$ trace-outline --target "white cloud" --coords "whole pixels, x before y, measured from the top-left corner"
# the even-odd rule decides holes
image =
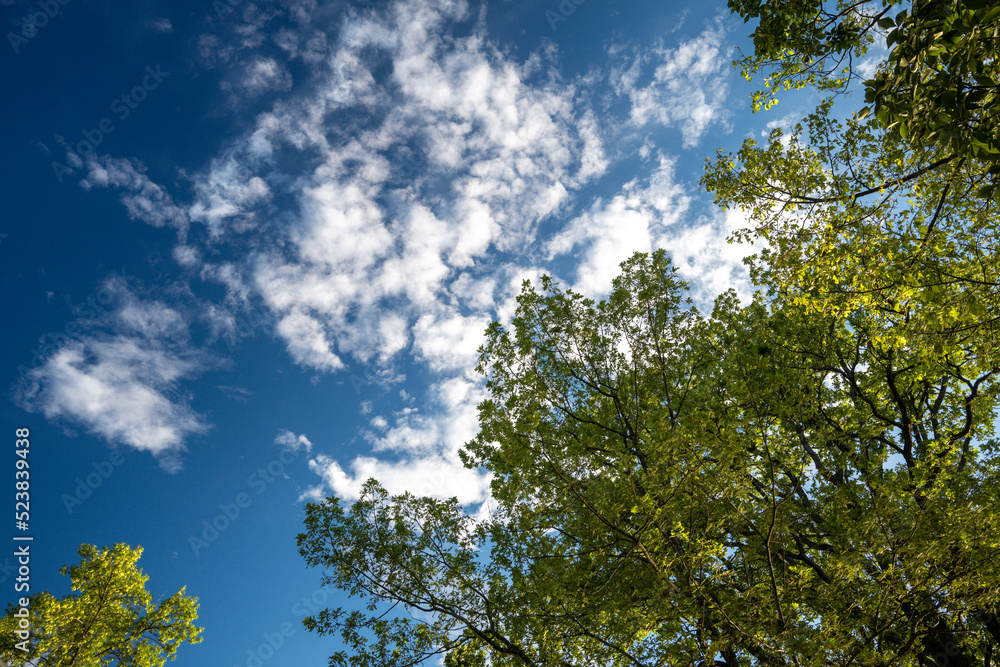
[[[366,434],[372,446],[372,453],[381,456],[355,456],[345,466],[333,458],[322,454],[310,461],[310,468],[322,477],[325,489],[345,499],[353,500],[359,497],[361,487],[368,478],[376,477],[390,493],[398,494],[405,491],[442,498],[457,497],[462,504],[480,504],[488,498],[491,475],[465,468],[458,455],[459,449],[473,438],[478,430],[478,404],[487,397],[481,378],[451,377],[430,385],[427,393],[430,410],[425,414],[415,408],[404,408],[394,414],[392,423],[379,415],[370,420],[377,430]]]
[[[443,38],[448,22],[468,16],[465,1],[394,2],[387,11],[348,16],[341,27],[337,50],[315,74],[317,84],[310,93],[279,101],[194,184],[198,197],[190,218],[207,223],[213,238],[224,239],[247,229],[271,233],[251,211],[273,199],[277,182],[295,183],[290,192],[299,204],[296,219],[278,229],[276,241],[247,255],[248,280],[278,317],[278,332],[295,362],[325,372],[340,368],[344,355],[386,360],[410,348],[440,371],[467,362],[474,338],[457,330],[468,314],[460,311],[488,312],[492,286],[479,269],[493,249],[522,249],[533,242],[539,223],[566,207],[571,192],[607,170],[597,119],[573,86],[541,74],[539,63],[517,64],[477,35]],[[294,175],[269,172],[279,151],[301,153],[308,168]],[[369,68],[375,52],[392,64],[389,80],[376,81]],[[268,185],[254,198],[245,194],[252,173]],[[357,111],[367,120],[341,129],[342,112]],[[298,32],[278,35],[283,49],[298,50]],[[486,321],[480,316],[471,328],[480,337]],[[432,333],[428,328],[432,322],[443,330]],[[210,266],[202,275],[217,275]]]
[[[418,319],[413,328],[414,343],[413,348],[417,358],[425,362],[431,370],[438,372],[444,371],[457,372],[471,368],[475,365],[478,347],[485,341],[484,333],[491,319],[488,315],[466,316],[445,310],[440,312],[424,314]]]
[[[233,3],[223,1],[214,4],[212,14],[218,29],[216,34],[203,34],[198,37],[199,55],[204,65],[212,67],[233,62],[238,59],[241,52],[258,50],[266,42],[268,29],[273,21],[283,13],[276,3],[257,3],[253,2]]]
[[[188,394],[178,390],[182,381],[197,376],[214,362],[208,355],[191,348],[187,323],[183,314],[159,301],[139,299],[121,280],[110,279],[103,284],[114,304],[109,311],[83,324],[75,337],[65,339],[47,359],[26,373],[15,393],[16,402],[27,411],[43,413],[47,418],[80,425],[91,433],[112,443],[125,445],[154,454],[165,469],[173,471],[181,468],[180,453],[184,451],[186,438],[209,431],[206,420],[187,405]]]
[[[776,118],[766,123],[766,128],[760,131],[761,136],[767,138],[773,130],[780,129],[783,134],[781,141],[785,146],[789,145],[792,138],[791,133],[795,126],[801,119],[801,114],[797,112],[793,111],[778,118]]]
[[[196,266],[200,263],[200,253],[198,249],[192,246],[182,245],[176,245],[173,250],[173,257],[180,266],[187,268],[192,268]]]
[[[743,299],[752,294],[748,273],[742,259],[756,251],[752,245],[725,242],[732,233],[747,226],[746,219],[739,211],[715,212],[692,219],[690,213],[692,197],[683,185],[676,181],[674,160],[661,158],[658,167],[645,183],[634,181],[625,184],[620,193],[606,202],[600,200],[550,239],[547,246],[550,256],[569,254],[579,248],[574,289],[595,298],[607,295],[613,279],[620,273],[619,264],[636,252],[649,252],[660,247],[668,252],[681,277],[691,283],[693,295],[701,307],[709,308],[715,296],[733,287]]]
[[[311,65],[317,65],[329,52],[327,37],[324,33],[314,29],[308,32],[297,31],[284,27],[277,32],[273,38],[274,42],[287,53],[289,58],[299,58]]]
[[[308,453],[312,448],[312,443],[304,434],[296,435],[292,432],[286,429],[281,429],[275,439],[275,444],[281,445],[285,449],[289,451],[296,452],[302,450]]]
[[[678,224],[688,209],[690,199],[683,187],[675,182],[675,162],[661,157],[659,166],[646,183],[630,182],[623,187],[622,192],[606,202],[599,200],[592,205],[591,209],[572,221],[548,242],[547,247],[550,257],[567,254],[578,247],[584,248],[577,262],[575,289],[590,296],[599,297],[608,294],[612,281],[620,272],[619,264],[636,252],[650,252],[666,228]]]
[[[289,71],[281,64],[272,58],[258,57],[247,65],[245,73],[240,83],[240,87],[243,91],[254,95],[274,91],[288,91],[292,85],[292,77]]]
[[[607,290],[621,262],[635,251],[669,247],[684,275],[715,288],[743,266],[719,243],[731,221],[719,215],[683,225],[692,198],[675,178],[675,159],[664,157],[650,176],[629,181],[616,193],[595,199],[591,187],[610,172],[605,142],[621,132],[592,110],[593,88],[608,81],[603,74],[566,82],[555,69],[553,47],[520,62],[488,41],[480,25],[467,35],[470,13],[465,0],[414,0],[391,2],[384,9],[344,13],[328,38],[312,24],[322,12],[312,0],[286,7],[292,24],[269,30],[273,15],[246,6],[234,19],[235,44],[205,35],[200,46],[213,64],[232,69],[224,77],[236,92],[287,91],[202,172],[191,176],[193,202],[180,216],[200,223],[173,252],[178,263],[227,288],[227,304],[205,314],[215,336],[234,330],[233,308],[262,300],[291,361],[315,372],[345,370],[347,361],[376,362],[387,384],[403,377],[392,367],[406,354],[430,371],[431,385],[400,392],[406,409],[371,417],[364,432],[373,451],[342,461],[317,453],[310,464],[324,482],[302,494],[316,500],[325,488],[350,499],[369,476],[379,477],[393,493],[405,489],[479,503],[488,497],[488,478],[463,468],[456,451],[477,432],[477,404],[485,397],[480,379],[469,375],[490,316],[509,321],[522,280],[553,272],[537,259],[573,256],[577,261],[574,287],[597,296]],[[654,63],[641,54],[611,78],[635,125],[663,124],[679,128],[688,147],[723,120],[726,95],[725,31],[716,23],[696,38],[656,52]],[[172,324],[164,313],[122,319],[150,346],[155,334],[169,339]],[[103,164],[88,177],[88,184],[123,187],[131,195],[136,187]],[[289,59],[307,63],[309,85],[292,89]],[[305,437],[282,431],[279,444]],[[380,410],[379,403],[365,402],[362,414]],[[655,144],[646,144],[644,158],[655,154]]]
[[[454,297],[456,301],[476,311],[487,312],[494,307],[494,294],[497,288],[497,281],[500,276],[492,275],[478,276],[465,271],[459,273],[449,286],[449,291]]]
[[[479,504],[485,501],[489,492],[490,477],[465,468],[458,462],[436,457],[387,461],[371,457],[358,457],[351,462],[348,473],[336,461],[325,455],[321,455],[309,462],[310,469],[324,480],[323,489],[329,488],[333,494],[347,500],[358,500],[364,482],[374,477],[392,494],[399,494],[408,491],[416,495],[443,498],[456,497],[461,504]],[[324,492],[319,491],[303,497],[315,498]]]
[[[856,67],[857,71],[863,79],[869,79],[875,76],[878,69],[885,61],[889,54],[889,50],[886,40],[886,34],[876,30],[874,37],[874,41],[868,48],[866,55]]]
[[[293,232],[300,260],[324,270],[329,269],[356,271],[366,271],[387,251],[392,239],[385,225],[380,207],[373,199],[374,190],[362,183],[336,183],[328,182],[303,192],[303,224]]]
[[[304,500],[308,502],[320,503],[324,498],[324,484],[320,483],[309,487],[303,492],[300,495],[297,500],[300,502]]]
[[[300,311],[293,311],[280,319],[277,326],[277,331],[288,343],[288,350],[292,357],[297,363],[326,371],[333,371],[344,368],[344,364],[337,355],[330,351],[330,343],[323,325],[315,318]]]
[[[722,122],[726,115],[727,82],[731,59],[726,38],[727,31],[719,18],[695,38],[681,42],[676,48],[660,49],[656,55],[658,63],[649,82],[643,85],[639,80],[644,78],[644,57],[638,56],[626,67],[621,68],[612,78],[612,83],[619,94],[628,98],[631,104],[631,121],[640,127],[654,122],[670,127],[680,127],[685,148],[694,147],[710,126]]]
[[[66,419],[80,424],[92,433],[110,442],[123,444],[154,454],[166,470],[180,469],[179,453],[185,449],[184,442],[187,437],[205,432],[209,429],[203,418],[188,407],[169,400],[164,393],[183,378],[194,375],[200,368],[196,362],[135,338],[117,337],[70,342],[58,350],[42,365],[29,371],[18,395],[20,405],[30,411],[41,411],[48,419]]]
[[[228,155],[213,161],[207,174],[195,180],[196,201],[189,209],[190,219],[206,224],[212,236],[220,236],[228,224],[230,228],[241,232],[256,223],[255,209],[269,201],[272,193],[266,182],[259,176],[252,174],[250,166],[233,155]]]
[[[187,338],[188,334],[187,324],[183,316],[178,312],[161,303],[155,302],[141,302],[133,297],[127,299],[116,311],[115,316],[118,326],[118,333],[126,335],[132,335],[136,334],[152,342],[168,339],[178,340]]]
[[[171,33],[173,29],[171,21],[167,18],[161,18],[151,22],[150,26],[155,32],[164,33]]]
[[[184,211],[175,205],[170,195],[160,186],[150,180],[146,173],[146,168],[140,161],[114,158],[107,156],[88,156],[85,161],[89,172],[80,182],[81,187],[88,190],[94,187],[115,187],[124,191],[121,200],[132,219],[139,220],[156,227],[169,226],[177,228],[183,234],[187,230],[188,218]]]
[[[657,246],[665,249],[671,256],[680,276],[691,283],[693,295],[701,307],[707,308],[717,295],[730,288],[735,289],[741,300],[747,301],[752,295],[753,289],[743,259],[759,250],[755,245],[743,243],[729,243],[725,240],[736,231],[748,226],[746,215],[737,209],[699,217],[696,221],[671,227],[658,237]]]

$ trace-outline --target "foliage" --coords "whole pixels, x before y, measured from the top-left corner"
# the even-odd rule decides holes
[[[877,344],[898,344],[905,340],[935,356],[956,342],[976,336],[975,352],[988,366],[998,361],[997,315],[1000,311],[998,226],[996,202],[975,195],[990,181],[983,163],[954,156],[940,156],[929,164],[891,134],[855,117],[843,123],[831,117],[829,100],[786,135],[775,129],[766,147],[748,139],[736,155],[720,151],[701,180],[723,207],[742,209],[751,225],[735,235],[740,239],[763,239],[765,248],[753,264],[755,281],[788,300],[826,313],[844,316],[861,307],[878,322]]]
[[[809,1],[758,4],[734,0],[729,5],[747,19],[760,18],[754,37],[755,53],[742,61],[747,76],[766,69],[766,89],[811,85],[831,91],[857,75],[853,61],[828,63],[852,44],[861,56],[874,33],[882,30],[892,51],[867,86],[866,97],[876,113],[861,112],[838,121],[831,97],[788,133],[775,129],[765,147],[748,138],[736,155],[720,151],[709,163],[702,181],[722,207],[742,209],[750,224],[734,238],[762,242],[764,251],[749,260],[755,281],[785,301],[841,319],[858,310],[870,317],[873,343],[883,349],[906,345],[918,363],[931,365],[947,350],[966,350],[958,360],[986,372],[999,362],[997,321],[1000,310],[1000,274],[995,180],[1000,171],[996,106],[997,58],[1000,7],[981,1],[920,1],[897,13],[899,3],[840,3],[835,7]]]
[[[861,76],[858,62],[881,35],[891,51],[865,85],[869,110],[838,120],[831,97],[789,132],[775,130],[764,147],[749,139],[737,154],[718,152],[702,181],[723,207],[743,209],[750,224],[735,237],[762,243],[761,255],[749,259],[753,280],[766,291],[742,306],[732,293],[720,296],[710,317],[695,311],[663,252],[627,260],[609,298],[597,304],[543,277],[540,291],[526,283],[511,329],[492,324],[478,364],[491,396],[480,407],[480,434],[461,451],[465,464],[492,474],[492,511],[473,516],[452,501],[389,495],[373,479],[349,510],[336,497],[309,507],[299,550],[309,564],[327,568],[326,580],[366,600],[366,611],[325,610],[306,624],[322,634],[339,632],[349,648],[331,659],[331,665],[403,667],[445,652],[447,665],[797,666],[858,665],[914,667],[990,665],[1000,640],[1000,469],[994,429],[1000,365],[1000,252],[994,193],[1000,153],[996,98],[1000,9],[982,0],[897,3],[731,0],[731,9],[757,21],[753,54],[742,59],[745,76],[767,73],[754,107],[769,106],[779,90],[807,86],[835,94]]]
[[[913,3],[887,0],[872,2],[805,0],[766,2],[759,0],[730,0],[729,7],[748,21],[756,18],[759,24],[753,33],[754,53],[738,61],[747,80],[765,70],[764,89],[754,95],[755,110],[775,103],[777,91],[812,85],[824,90],[842,89],[852,79],[864,78],[858,71],[858,63],[878,37],[883,37],[890,53],[875,75],[865,81],[866,102],[882,125],[917,147],[933,147],[955,156],[986,161],[994,178],[1000,171],[1000,6],[986,0],[919,0]]]
[[[444,650],[451,665],[925,665],[945,655],[952,665],[984,664],[1000,640],[1000,558],[997,458],[991,431],[998,390],[993,369],[984,369],[972,343],[956,342],[937,356],[881,339],[879,315],[859,309],[847,315],[827,315],[778,297],[741,306],[732,293],[719,297],[713,317],[704,317],[683,301],[683,287],[663,253],[629,259],[608,300],[596,304],[543,278],[541,294],[526,284],[511,332],[494,323],[480,357],[491,395],[480,407],[481,434],[463,450],[467,465],[490,469],[496,512],[477,521],[455,503],[388,495],[373,479],[348,512],[335,497],[309,507],[299,550],[310,564],[327,568],[327,580],[367,600],[367,613],[326,610],[306,623],[322,633],[341,632],[351,650],[334,655],[331,665],[410,666]],[[415,618],[384,619],[398,602],[416,613]]]
[[[31,595],[29,603],[30,640],[27,654],[16,647],[17,606],[11,604],[1,622],[0,656],[10,665],[35,665],[43,667],[161,667],[169,657],[173,661],[178,647],[185,642],[193,644],[201,641],[201,628],[192,625],[197,616],[197,599],[186,596],[184,588],[156,605],[144,585],[148,578],[136,565],[144,549],[121,544],[101,549],[85,544],[77,551],[82,560],[78,565],[61,568],[61,574],[70,576],[74,593],[59,599],[46,592]]]

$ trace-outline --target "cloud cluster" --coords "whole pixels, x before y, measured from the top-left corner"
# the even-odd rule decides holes
[[[443,498],[457,497],[461,504],[480,504],[488,499],[491,476],[464,467],[458,455],[459,448],[475,436],[478,427],[476,406],[485,398],[482,386],[470,378],[453,377],[430,386],[428,394],[431,398],[427,415],[415,408],[405,407],[392,415],[393,423],[379,415],[372,418],[365,434],[375,456],[364,455],[355,457],[345,466],[332,457],[321,454],[310,461],[310,469],[321,477],[323,485],[307,491],[304,497],[319,499],[322,488],[348,500],[357,499],[365,481],[370,478],[377,478],[390,493],[410,492]]]
[[[303,450],[308,454],[312,448],[312,443],[304,434],[296,435],[291,431],[283,428],[275,438],[275,443],[281,446],[288,451],[296,452]]]
[[[608,145],[624,120],[645,131],[657,125],[680,129],[687,148],[723,121],[726,95],[726,31],[718,21],[676,47],[635,54],[624,66],[615,54],[607,74],[563,80],[553,48],[544,48],[521,61],[491,42],[465,0],[406,0],[341,13],[335,20],[313,0],[281,0],[264,9],[248,2],[219,20],[219,29],[198,39],[203,66],[221,70],[222,85],[236,101],[275,98],[201,173],[189,174],[192,201],[183,207],[147,178],[141,163],[104,157],[90,159],[83,187],[117,187],[131,216],[155,226],[171,226],[183,231],[173,253],[179,265],[226,289],[227,304],[201,313],[216,336],[232,329],[232,304],[262,303],[290,361],[314,373],[337,373],[354,360],[387,368],[404,357],[419,364],[429,379],[418,404],[371,415],[364,433],[371,451],[344,461],[320,452],[309,463],[323,481],[304,495],[316,499],[326,490],[353,498],[369,475],[380,478],[391,491],[413,490],[479,504],[488,497],[488,478],[462,467],[456,451],[476,433],[476,406],[485,397],[482,382],[471,371],[488,322],[509,319],[522,278],[536,278],[553,260],[575,259],[574,287],[597,297],[606,292],[622,261],[634,252],[668,247],[685,277],[704,280],[705,290],[720,291],[739,276],[738,251],[720,248],[728,218],[704,216],[689,225],[693,195],[677,175],[677,157],[663,154],[650,174],[607,186],[613,166]],[[202,418],[174,403],[158,403],[158,390],[198,373],[198,364],[185,357],[170,307],[146,304],[140,313],[121,308],[115,336],[76,341],[35,371],[24,402],[52,416],[75,420],[104,437],[158,453],[180,451],[185,436],[205,431]],[[145,387],[134,413],[164,427],[158,439],[138,429],[122,411],[81,400],[82,386],[99,385],[104,395]],[[615,96],[628,102],[627,118],[602,118],[593,101]],[[312,452],[310,440],[282,430],[277,444]]]
[[[437,371],[465,363],[489,319],[493,281],[488,258],[492,252],[520,249],[533,244],[539,223],[565,207],[571,192],[603,172],[607,165],[592,111],[577,104],[575,88],[539,75],[537,64],[519,64],[508,59],[478,34],[446,37],[453,22],[466,18],[469,9],[463,1],[393,3],[385,12],[358,14],[341,25],[338,49],[314,75],[322,81],[307,93],[276,104],[230,152],[231,157],[217,161],[196,181],[192,220],[205,223],[214,237],[245,229],[255,206],[272,195],[267,181],[293,182],[298,211],[271,250],[253,252],[245,259],[250,282],[277,316],[277,332],[295,363],[327,372],[344,368],[343,356],[388,359],[409,347]],[[276,173],[278,154],[301,156],[295,164],[313,165],[299,173]],[[373,69],[391,62],[391,74],[377,81]],[[479,295],[471,304],[460,297],[472,293]],[[297,43],[286,30],[282,40]]]
[[[696,146],[709,127],[725,120],[726,110],[728,69],[732,59],[725,26],[721,17],[703,30],[701,34],[673,48],[659,48],[651,58],[643,53],[634,57],[628,65],[620,68],[612,77],[612,83],[617,93],[629,99],[631,122],[640,127],[654,123],[670,127],[679,127],[682,133],[684,149]],[[649,57],[657,66],[647,82],[644,65]]]
[[[550,240],[547,245],[550,258],[569,253],[578,248],[575,289],[590,296],[603,296],[609,292],[612,281],[620,272],[619,264],[636,252],[650,252],[657,247],[668,229],[680,223],[689,206],[690,198],[675,178],[675,161],[662,157],[657,168],[645,183],[634,181],[625,184],[620,193],[606,201],[598,198],[586,212],[574,219]]]
[[[587,211],[572,220],[546,243],[549,259],[565,255],[574,258],[575,276],[574,289],[593,298],[600,298],[608,295],[613,280],[620,272],[620,263],[636,252],[650,252],[661,247],[668,252],[681,277],[691,283],[693,296],[700,307],[710,310],[713,298],[731,287],[744,299],[751,295],[749,276],[742,259],[756,251],[752,245],[726,241],[734,232],[747,226],[746,217],[738,211],[693,214],[693,197],[688,188],[676,179],[676,160],[662,156],[649,178],[627,182],[620,192],[607,200],[597,199]]]

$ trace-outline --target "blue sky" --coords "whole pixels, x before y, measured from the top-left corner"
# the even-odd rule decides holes
[[[591,296],[602,297],[622,260],[638,250],[668,249],[702,307],[728,287],[750,294],[742,259],[750,250],[724,241],[744,220],[739,212],[719,212],[697,184],[706,157],[806,111],[790,103],[751,117],[747,86],[729,64],[752,28],[730,17],[723,2],[681,3],[599,0],[197,1],[0,0],[4,24],[0,241],[3,274],[2,420],[12,452],[15,428],[31,428],[32,587],[62,595],[70,590],[58,567],[76,562],[80,543],[142,545],[150,591],[162,598],[184,585],[199,599],[204,643],[180,649],[177,664],[185,667],[323,665],[338,641],[308,634],[299,623],[310,607],[339,605],[339,593],[319,588],[320,572],[307,570],[295,547],[306,501],[334,493],[351,500],[368,477],[376,476],[391,490],[457,497],[473,511],[488,499],[488,476],[462,468],[456,452],[474,433],[483,384],[472,368],[487,323],[510,318],[521,281],[547,273]],[[8,561],[0,557],[2,601],[15,599]]]

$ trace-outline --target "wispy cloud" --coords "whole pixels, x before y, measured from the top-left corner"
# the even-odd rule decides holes
[[[631,105],[631,120],[635,125],[644,126],[653,123],[680,128],[685,149],[695,146],[710,126],[721,124],[725,120],[731,57],[725,24],[720,16],[694,38],[684,41],[676,48],[660,48],[652,56],[641,52],[612,74],[612,84],[619,95],[626,97]],[[647,72],[647,60],[655,66],[651,76]]]
[[[167,18],[160,18],[150,22],[150,26],[155,32],[162,33],[171,33],[173,30],[172,22]]]
[[[274,91],[286,91],[290,89],[293,83],[291,74],[285,66],[273,58],[257,56],[246,65],[243,75],[235,85],[225,82],[224,89],[229,89],[235,94],[255,96]]]
[[[657,168],[644,184],[634,181],[625,184],[621,192],[607,201],[596,200],[589,210],[573,220],[548,242],[549,258],[568,253],[580,247],[577,264],[575,288],[588,295],[597,297],[607,295],[613,279],[620,272],[619,264],[636,252],[650,252],[668,228],[679,223],[688,210],[690,197],[675,179],[675,161],[662,157]]]
[[[345,20],[338,49],[310,93],[286,99],[258,118],[255,128],[227,153],[230,157],[216,162],[194,184],[198,196],[190,218],[207,223],[213,237],[225,236],[236,219],[244,226],[249,210],[276,189],[270,183],[294,181],[299,214],[280,231],[257,227],[257,233],[279,235],[275,250],[252,252],[245,261],[251,283],[278,317],[277,330],[294,362],[326,372],[343,368],[343,355],[389,358],[409,345],[439,370],[446,364],[426,328],[432,320],[451,328],[468,317],[482,333],[494,278],[484,268],[489,253],[532,245],[540,222],[567,206],[570,193],[604,171],[606,164],[594,114],[577,100],[577,90],[538,73],[538,64],[517,64],[498,52],[479,34],[442,38],[448,23],[467,15],[465,2],[395,3],[384,13],[371,12]],[[300,152],[309,171],[277,174],[274,155]],[[478,314],[461,313],[456,297],[476,293]],[[391,61],[392,75],[377,82],[370,68]],[[402,153],[420,155],[421,169],[396,159]],[[247,197],[251,172],[262,184]]]
[[[115,188],[122,191],[121,200],[131,218],[157,227],[168,226],[176,228],[182,235],[187,231],[188,217],[184,210],[174,204],[172,197],[162,187],[151,180],[146,174],[146,168],[140,161],[100,156],[88,156],[85,163],[87,174],[80,182],[81,187],[88,190],[92,188]]]
[[[15,401],[26,410],[43,413],[47,418],[81,425],[91,433],[113,443],[125,445],[154,454],[165,469],[172,471],[181,468],[180,454],[185,448],[185,438],[208,431],[206,420],[188,406],[168,397],[182,380],[198,375],[208,366],[208,359],[187,347],[187,327],[181,314],[158,302],[139,300],[121,284],[109,283],[118,303],[117,308],[101,321],[101,325],[65,342],[41,364],[28,372],[16,390]]]
[[[591,297],[600,298],[608,294],[613,280],[620,272],[620,263],[636,252],[649,252],[660,247],[668,252],[681,277],[691,283],[693,295],[700,307],[709,309],[716,296],[733,287],[744,299],[751,294],[749,275],[742,259],[756,251],[753,245],[740,243],[728,243],[727,239],[736,231],[747,226],[746,219],[739,211],[721,212],[711,208],[700,214],[694,214],[694,194],[677,179],[675,160],[661,156],[657,167],[647,179],[626,182],[619,194],[606,200],[596,200],[591,208],[573,220],[547,242],[549,258],[564,255],[575,258],[575,289]]]

